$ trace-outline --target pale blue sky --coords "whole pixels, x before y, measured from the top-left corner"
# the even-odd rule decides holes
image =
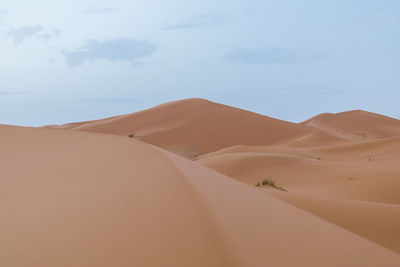
[[[278,1],[260,0],[204,0],[200,1],[166,0],[137,1],[133,0],[79,0],[0,0],[0,124],[41,125],[94,119],[141,110],[163,102],[190,97],[201,97],[282,119],[297,122],[323,112],[337,112],[354,109],[362,109],[400,118],[400,2],[396,0],[334,0],[282,0]]]

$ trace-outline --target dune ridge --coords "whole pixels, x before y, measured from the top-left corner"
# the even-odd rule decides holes
[[[300,123],[292,123],[196,98],[165,103],[140,112],[98,120],[36,128],[0,125],[0,232],[0,266],[284,266],[400,266],[399,209],[400,167],[400,120],[359,110],[334,114],[321,114]],[[254,185],[268,178],[288,191],[279,191],[272,187]]]
[[[354,110],[334,114],[330,113],[319,114],[305,121],[301,124],[315,127],[326,131],[335,136],[347,138],[355,140],[360,140],[379,139],[396,136],[400,136],[400,124],[399,120],[378,114],[360,110]]]
[[[236,144],[263,145],[282,142],[288,139],[299,136],[312,131],[311,127],[296,124],[275,119],[258,114],[224,105],[215,103],[202,99],[195,98],[163,104],[140,112],[101,120],[57,126],[59,128],[119,135],[124,136],[134,134],[136,138],[143,141],[171,151],[178,154],[191,158]]]
[[[285,194],[275,190],[266,190],[268,194],[311,213],[326,220],[381,245],[400,254],[400,244],[399,240],[400,232],[399,224],[400,226],[400,205],[363,201],[350,200],[334,198],[312,196],[300,193],[293,193]]]
[[[0,188],[2,197],[0,218],[3,240],[0,244],[0,263],[4,266],[76,266],[80,265],[113,266],[264,266],[270,264],[277,266],[307,266],[316,262],[329,266],[374,266],[382,263],[386,266],[397,266],[400,262],[400,256],[384,248],[278,200],[267,196],[256,188],[245,185],[173,154],[129,138],[99,134],[15,127],[1,128],[1,146],[13,150],[14,154],[2,152]],[[279,257],[279,252],[292,257]],[[25,168],[18,168],[22,161]]]

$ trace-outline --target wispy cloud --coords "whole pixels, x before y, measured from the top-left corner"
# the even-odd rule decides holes
[[[106,14],[116,12],[118,9],[114,7],[92,7],[85,10],[84,11],[85,14]]]
[[[104,41],[90,40],[84,45],[74,50],[65,50],[63,53],[67,62],[70,67],[77,67],[82,65],[84,61],[90,61],[103,60],[112,61],[127,62],[134,66],[142,65],[141,59],[151,55],[156,51],[156,45],[151,42],[129,38],[121,38],[119,39],[108,40]]]
[[[223,21],[223,17],[222,16],[214,15],[200,15],[202,16],[197,16],[179,23],[168,25],[163,28],[163,30],[177,30],[193,28],[204,27],[216,26],[220,25]]]
[[[18,45],[27,40],[34,39],[46,41],[49,41],[50,39],[59,38],[61,35],[61,31],[58,29],[54,29],[50,31],[46,31],[40,24],[35,24],[37,25],[29,26],[23,26],[12,30],[7,33],[7,37],[12,38],[13,42]]]
[[[228,61],[249,64],[264,64],[275,63],[296,62],[300,61],[307,60],[309,57],[287,49],[273,48],[267,49],[239,49],[228,52],[222,59]]]

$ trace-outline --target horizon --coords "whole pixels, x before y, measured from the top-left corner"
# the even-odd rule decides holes
[[[182,267],[225,266],[244,267],[375,266],[400,267],[400,0],[279,0],[209,0],[195,1],[173,0],[57,0],[0,0],[0,176],[1,214],[0,266],[58,267],[67,266],[138,266],[143,267],[166,266]]]
[[[166,102],[158,104],[136,111],[128,113],[117,114],[111,115],[106,117],[96,118],[80,121],[69,121],[61,123],[48,124],[38,125],[24,125],[4,124],[0,123],[0,125],[6,125],[22,127],[39,127],[57,125],[62,125],[79,122],[85,122],[94,121],[116,117],[134,114],[141,111],[150,110],[160,105],[176,102],[186,101],[191,100],[195,100],[195,99],[207,101],[215,104],[219,104],[228,106],[246,111],[250,112],[267,117],[284,121],[297,124],[302,123],[317,116],[325,114],[330,114],[334,115],[343,113],[360,111],[372,114],[376,114],[382,116],[398,120],[397,118],[391,117],[384,114],[375,113],[370,111],[359,109],[348,110],[336,112],[324,112],[313,115],[301,121],[295,121],[285,120],[278,117],[273,117],[268,115],[237,107],[226,104],[215,102],[208,99],[202,98],[189,98],[173,100]]]
[[[188,3],[181,0],[165,2],[158,0],[148,2],[120,0],[112,1],[57,1],[43,0],[35,3],[18,0],[0,1],[0,54],[3,63],[0,68],[0,124],[27,126],[38,126],[99,119],[136,112],[163,103],[187,98],[198,97],[279,119],[297,123],[322,113],[337,113],[352,110],[362,110],[400,119],[400,64],[400,3],[393,0],[380,2],[352,0],[331,2],[306,0],[300,3],[294,0],[274,1],[200,1]]]

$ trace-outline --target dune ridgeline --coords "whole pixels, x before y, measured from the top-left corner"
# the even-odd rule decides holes
[[[10,267],[97,266],[175,266],[225,266],[230,267],[305,266],[400,266],[400,120],[360,110],[331,114],[323,113],[300,123],[292,123],[201,99],[188,99],[168,103],[135,113],[98,120],[34,128],[0,125],[0,266]]]

